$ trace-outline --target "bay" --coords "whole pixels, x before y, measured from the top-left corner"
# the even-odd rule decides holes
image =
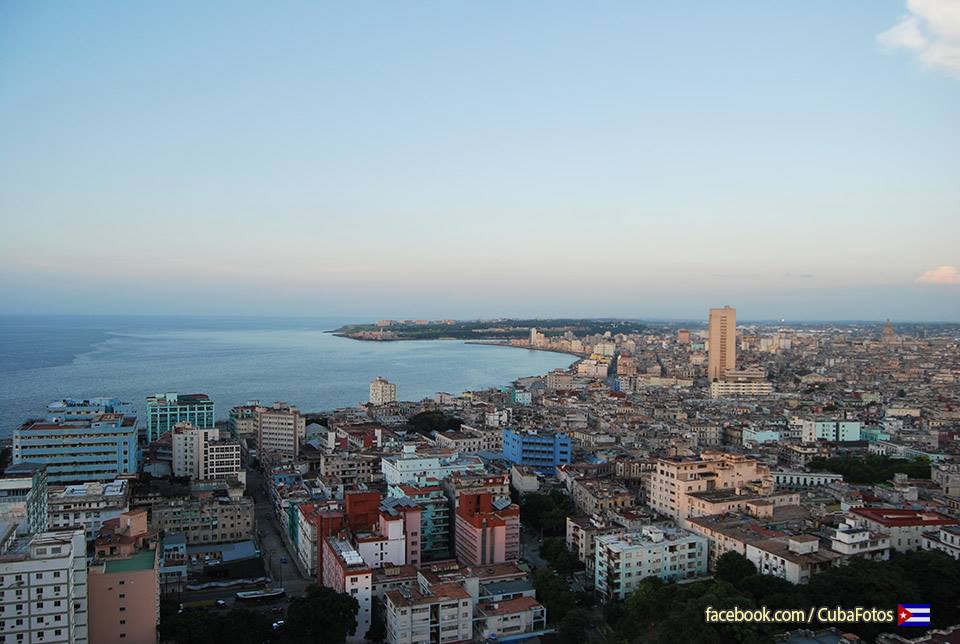
[[[515,348],[467,344],[461,341],[364,342],[335,336],[326,332],[357,319],[321,318],[154,317],[98,316],[0,316],[0,436],[6,437],[27,418],[42,416],[49,401],[70,397],[114,396],[137,404],[142,413],[145,396],[161,392],[206,393],[214,399],[218,418],[226,418],[230,407],[255,399],[265,403],[283,400],[299,406],[302,411],[319,411],[366,402],[370,380],[379,375],[397,384],[400,400],[419,400],[441,391],[453,393],[508,384],[519,377],[541,374],[573,363],[574,356]]]

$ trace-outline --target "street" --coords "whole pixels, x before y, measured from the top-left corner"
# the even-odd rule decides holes
[[[283,587],[289,595],[300,595],[314,581],[303,576],[295,563],[295,553],[289,552],[280,533],[280,529],[267,493],[264,476],[260,471],[247,468],[247,487],[255,501],[255,512],[257,539],[264,561],[266,571],[273,581],[272,586]]]

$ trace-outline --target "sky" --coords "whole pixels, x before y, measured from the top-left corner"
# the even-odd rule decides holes
[[[960,0],[807,0],[795,3],[494,1],[490,2],[121,2],[49,3],[9,0],[0,4],[0,313],[225,314],[396,317],[593,316],[705,318],[709,306],[736,305],[741,319],[871,319],[960,321]]]

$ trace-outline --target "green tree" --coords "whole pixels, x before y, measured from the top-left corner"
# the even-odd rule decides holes
[[[387,635],[386,623],[385,606],[381,600],[375,598],[372,600],[371,617],[371,625],[365,636],[367,640],[378,644],[384,641]]]
[[[342,644],[357,628],[357,614],[360,608],[357,600],[348,594],[338,593],[329,588],[311,585],[304,596],[291,599],[282,633],[284,642],[309,642],[315,644]]]
[[[734,551],[728,551],[722,555],[717,559],[715,571],[715,577],[728,582],[737,586],[743,579],[757,574],[757,570],[754,564],[745,557],[739,553]]]
[[[580,644],[583,640],[586,630],[591,624],[589,612],[579,608],[571,611],[564,615],[560,623],[558,631],[561,641],[565,644]]]
[[[546,608],[548,621],[552,623],[559,623],[566,614],[576,607],[576,598],[569,588],[566,582],[551,569],[547,568],[540,568],[534,571],[532,579],[538,601]]]

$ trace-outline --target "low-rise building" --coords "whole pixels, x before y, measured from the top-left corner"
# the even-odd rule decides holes
[[[166,500],[153,505],[151,512],[151,529],[164,536],[171,533],[183,533],[188,545],[208,543],[220,543],[252,539],[254,535],[254,500],[249,497],[230,498],[218,497],[208,498],[182,498]]]
[[[933,511],[891,508],[873,508],[859,507],[851,509],[851,517],[858,527],[865,527],[873,531],[889,535],[891,548],[898,552],[921,550],[923,533],[937,530],[943,526],[958,525],[957,519]]]
[[[807,583],[812,575],[839,564],[843,558],[841,554],[826,548],[821,548],[820,539],[813,535],[795,535],[767,539],[754,543],[747,544],[745,557],[755,565],[759,573],[781,578],[795,584]]]

